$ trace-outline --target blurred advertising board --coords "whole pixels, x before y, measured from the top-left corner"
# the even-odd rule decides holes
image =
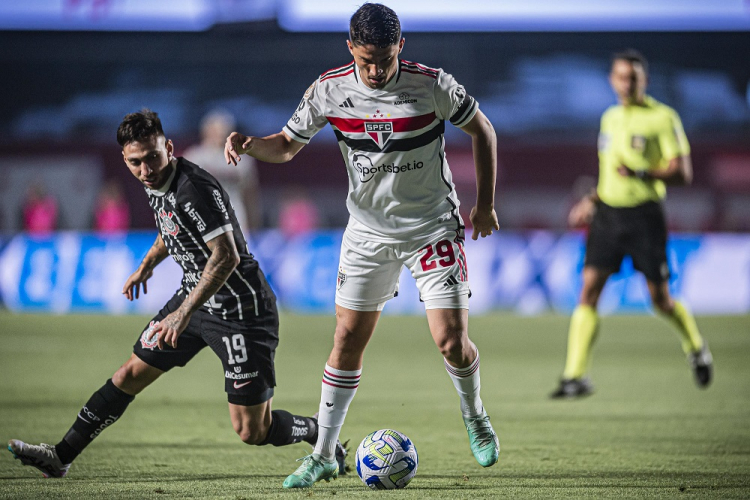
[[[396,10],[406,31],[452,32],[461,31],[740,31],[750,29],[750,10],[746,0],[570,0],[563,2],[556,0],[474,0],[470,2],[456,2],[452,0],[382,0]],[[360,0],[38,0],[17,1],[7,0],[0,3],[0,29],[23,30],[205,31],[216,24],[276,20],[284,30],[346,32],[351,15],[364,3]]]
[[[85,30],[110,31],[203,31],[218,23],[261,21],[273,19],[277,0],[64,0],[29,0],[24,2],[16,1],[0,1],[0,30]]]
[[[182,270],[169,258],[158,267],[148,285],[148,294],[131,303],[122,296],[122,285],[153,243],[156,233],[134,232],[112,236],[73,232],[61,232],[44,238],[18,234],[0,247],[0,295],[6,307],[12,311],[61,313],[80,312],[119,314],[133,313],[153,315],[179,287]],[[585,236],[581,233],[558,233],[539,231],[522,233],[500,232],[487,239],[466,242],[472,295],[470,306],[473,314],[503,309],[528,316],[550,312],[568,313],[574,308],[580,288]],[[668,250],[671,272],[670,286],[674,295],[684,299],[697,314],[750,314],[750,234],[675,234],[670,241]],[[320,231],[288,239],[275,230],[255,233],[249,243],[278,296],[281,308],[299,313],[332,314],[342,230]],[[620,272],[611,278],[601,298],[601,313],[642,313],[650,310],[645,279],[633,270],[632,262],[626,257]],[[387,314],[421,314],[424,308],[409,270],[403,269],[398,296],[390,301],[383,311]]]
[[[452,0],[382,0],[396,11],[406,32],[425,31],[478,31],[482,32],[503,31],[741,31],[750,28],[750,9],[746,0],[606,0],[570,0],[562,2],[557,0],[474,0],[470,2],[456,2]],[[285,29],[292,31],[347,31],[350,17],[363,2],[359,0],[278,0],[278,23]]]

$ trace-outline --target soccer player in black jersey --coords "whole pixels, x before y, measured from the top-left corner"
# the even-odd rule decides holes
[[[144,186],[156,218],[159,234],[138,268],[126,281],[122,291],[128,300],[139,299],[141,287],[146,294],[148,281],[157,265],[170,255],[184,269],[181,287],[141,333],[131,356],[84,405],[72,426],[57,445],[32,445],[12,439],[7,447],[23,464],[36,467],[47,477],[64,477],[76,457],[103,431],[119,419],[136,396],[165,372],[176,366],[184,366],[204,347],[209,346],[222,360],[231,421],[242,441],[248,444],[281,446],[304,441],[315,444],[318,432],[317,420],[270,408],[275,385],[274,356],[278,341],[278,317],[275,297],[257,263],[249,252],[226,192],[213,176],[185,159],[173,157],[173,143],[165,137],[158,114],[148,110],[126,115],[116,134],[126,166]],[[339,445],[338,459],[343,467],[344,450]]]

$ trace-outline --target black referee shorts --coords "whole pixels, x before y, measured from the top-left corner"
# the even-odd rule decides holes
[[[670,276],[666,253],[667,233],[665,218],[662,204],[655,202],[649,202],[633,207],[612,207],[600,201],[596,206],[596,211],[590,228],[586,246],[585,265],[612,272],[618,272],[625,254],[631,256],[635,269],[643,273],[648,280],[657,284],[665,282]]]
[[[209,346],[222,361],[228,401],[233,404],[251,406],[265,402],[272,397],[275,384],[274,358],[278,340],[278,315],[274,303],[270,303],[271,309],[266,308],[257,316],[241,321],[228,321],[199,309],[192,315],[188,325],[178,339],[176,349],[166,345],[160,350],[156,343],[156,335],[152,335],[154,325],[179,307],[185,298],[176,293],[146,327],[135,344],[133,352],[147,364],[166,372],[176,366],[184,366],[204,347]]]

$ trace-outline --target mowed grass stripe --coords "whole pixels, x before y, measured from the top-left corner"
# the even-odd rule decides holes
[[[420,458],[418,475],[406,490],[384,494],[406,498],[694,498],[750,498],[750,317],[700,317],[697,322],[710,343],[716,362],[716,380],[706,392],[695,388],[676,335],[659,319],[648,316],[604,317],[592,373],[596,394],[582,401],[549,401],[546,396],[554,387],[563,365],[568,318],[554,315],[531,318],[500,314],[471,318],[470,334],[481,350],[482,397],[501,438],[501,460],[496,466],[484,470],[473,460],[458,409],[458,399],[422,317],[383,317],[366,354],[361,383],[342,433],[353,449],[368,432],[389,426],[405,433],[416,443]],[[101,435],[74,464],[65,480],[44,480],[36,470],[20,466],[8,452],[0,454],[0,498],[306,498],[312,497],[373,498],[354,474],[306,492],[282,491],[280,482],[299,465],[294,461],[310,452],[310,446],[250,447],[240,442],[229,423],[220,362],[208,348],[183,369],[175,369],[138,396],[121,420]],[[125,360],[148,318],[136,317],[15,315],[0,312],[0,438],[56,443],[74,420],[81,405]],[[310,415],[317,409],[324,364],[332,343],[333,317],[283,315],[281,342],[276,358],[278,385],[273,407]]]

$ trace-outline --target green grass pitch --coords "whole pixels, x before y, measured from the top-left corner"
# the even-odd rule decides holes
[[[646,316],[604,317],[592,374],[597,393],[582,401],[549,401],[547,395],[555,385],[563,364],[568,318],[561,316],[526,318],[503,314],[471,318],[470,335],[481,351],[482,397],[501,439],[501,462],[484,470],[472,459],[459,411],[457,397],[429,335],[424,317],[383,317],[365,356],[363,379],[341,434],[354,448],[369,431],[391,426],[412,438],[421,457],[417,476],[404,491],[371,492],[354,473],[306,491],[282,491],[281,483],[311,447],[301,444],[283,448],[245,446],[232,431],[226,406],[221,365],[208,348],[185,368],[172,370],[137,398],[121,420],[103,433],[74,464],[64,480],[43,479],[37,470],[23,466],[0,449],[0,498],[128,498],[219,498],[228,499],[305,498],[434,498],[457,499],[494,498],[750,498],[750,317],[702,317],[697,320],[714,353],[716,369],[714,384],[704,392],[695,387],[675,334],[661,320]],[[0,315],[0,438],[56,443],[74,420],[82,404],[126,359],[147,318],[140,317]],[[278,384],[273,406],[304,415],[316,412],[322,369],[332,342],[333,316],[282,316],[281,343],[276,355]]]

